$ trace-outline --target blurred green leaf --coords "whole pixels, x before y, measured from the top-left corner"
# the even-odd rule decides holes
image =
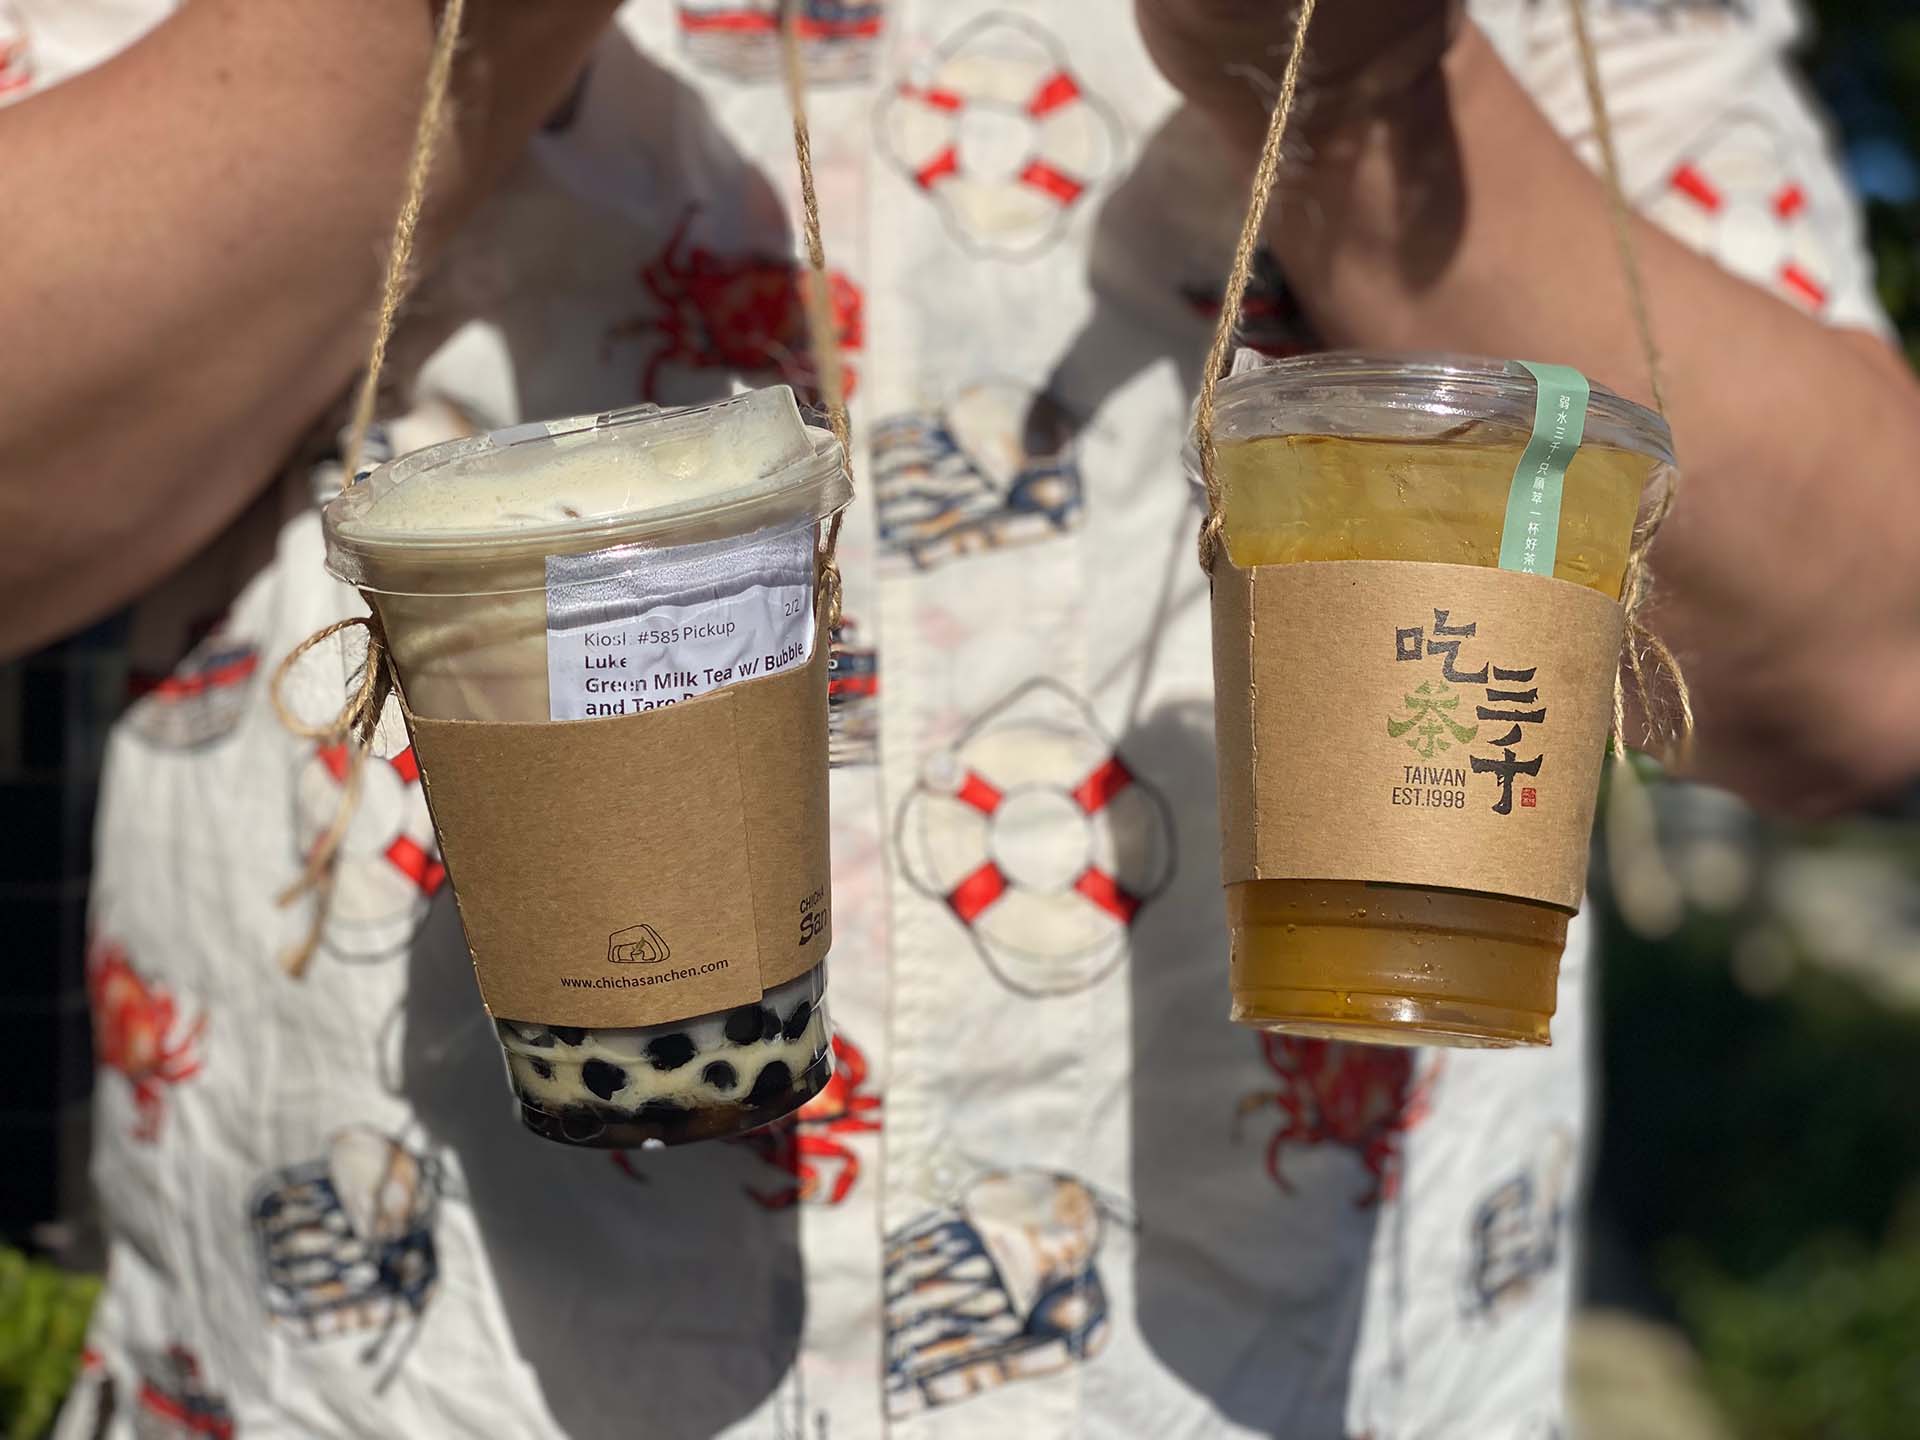
[[[77,1375],[87,1324],[101,1285],[96,1277],[72,1274],[0,1246],[0,1422],[4,1422],[7,1440],[34,1440],[48,1431],[61,1403]]]

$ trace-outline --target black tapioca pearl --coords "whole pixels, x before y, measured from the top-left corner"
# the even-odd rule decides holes
[[[724,1025],[724,1033],[727,1039],[734,1044],[745,1045],[753,1043],[760,1038],[762,1026],[761,1008],[755,1004],[737,1008],[728,1015]]]
[[[550,1028],[552,1035],[564,1044],[576,1047],[583,1043],[586,1032],[584,1027],[567,1027],[558,1026]]]
[[[797,1040],[805,1031],[812,1017],[813,1010],[810,1002],[803,999],[788,1018],[783,1029],[784,1038],[789,1041]]]
[[[763,1067],[756,1079],[748,1098],[748,1104],[753,1105],[769,1104],[783,1095],[792,1087],[792,1075],[787,1063],[774,1061]]]
[[[590,1059],[582,1067],[582,1081],[591,1092],[603,1100],[610,1100],[627,1082],[627,1073],[621,1068],[599,1059]]]
[[[716,1061],[707,1065],[702,1072],[702,1081],[716,1091],[724,1092],[733,1089],[738,1082],[738,1076],[733,1066],[723,1061]]]
[[[536,1057],[528,1057],[529,1067],[536,1076],[543,1080],[552,1080],[554,1076],[553,1068],[550,1063],[543,1059]]]
[[[654,1039],[647,1046],[647,1058],[656,1071],[672,1071],[690,1062],[696,1054],[696,1046],[691,1037],[684,1033],[678,1032]]]
[[[782,1029],[782,1023],[775,1010],[769,1006],[763,1006],[760,1011],[762,1024],[761,1038],[763,1042],[769,1042],[779,1037]]]

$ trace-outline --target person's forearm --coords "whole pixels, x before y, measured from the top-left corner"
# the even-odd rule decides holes
[[[0,194],[0,226],[9,281],[0,292],[0,395],[0,654],[16,652],[111,609],[177,566],[242,508],[299,435],[344,387],[364,352],[432,44],[433,14],[425,0],[196,0],[108,64],[0,113],[0,146],[9,179]],[[515,109],[550,104],[612,6],[580,0],[523,59],[537,74],[463,91],[423,238],[427,246],[457,220],[535,122]]]
[[[1649,618],[1683,655],[1701,717],[1698,772],[1767,803],[1818,808],[1854,800],[1920,771],[1920,533],[1920,389],[1892,351],[1866,335],[1832,330],[1729,274],[1643,221],[1633,230],[1664,365],[1666,400],[1684,476],[1681,500],[1655,551],[1659,599]],[[1457,40],[1445,73],[1348,146],[1335,136],[1278,203],[1269,238],[1311,316],[1331,344],[1385,349],[1453,350],[1572,363],[1615,390],[1646,400],[1646,368],[1621,277],[1604,190],[1550,127],[1475,30]]]

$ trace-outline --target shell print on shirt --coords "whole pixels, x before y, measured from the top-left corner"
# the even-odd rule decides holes
[[[965,1400],[1008,1384],[1061,1371],[1101,1354],[1109,1338],[1109,1301],[1098,1267],[1108,1219],[1094,1190],[1073,1176],[1034,1170],[985,1172],[967,1185],[954,1205],[931,1211],[887,1237],[885,1264],[887,1339],[887,1409],[896,1418]]]
[[[686,55],[697,68],[735,82],[764,83],[777,81],[781,73],[781,0],[678,0],[677,21]],[[797,0],[797,23],[808,82],[816,87],[855,83],[869,77],[882,36],[887,5],[881,0]]]
[[[928,66],[899,81],[895,95],[878,110],[882,148],[937,208],[951,236],[972,254],[1000,259],[1025,259],[1041,254],[1059,240],[1076,208],[1112,173],[1119,151],[1118,124],[1103,101],[1086,90],[1054,36],[1030,18],[997,12],[965,25],[941,44]]]
[[[353,1127],[334,1134],[323,1157],[276,1171],[260,1182],[248,1211],[258,1260],[262,1301],[271,1320],[295,1337],[311,1342],[354,1333],[373,1332],[359,1358],[375,1364],[404,1321],[417,1321],[437,1289],[439,1265],[433,1231],[441,1184],[438,1162],[369,1127]],[[405,1335],[392,1351],[395,1367],[405,1350]]]
[[[1518,1306],[1558,1261],[1564,1248],[1574,1180],[1575,1151],[1571,1134],[1560,1130],[1548,1135],[1545,1149],[1532,1166],[1493,1185],[1472,1211],[1467,1273],[1461,1301],[1463,1313],[1473,1319],[1495,1319]]]
[[[872,469],[881,544],[885,551],[927,569],[974,552],[1049,539],[1076,525],[1083,509],[1083,483],[1071,419],[1057,401],[1012,381],[994,378],[963,386],[942,406],[883,419],[875,425],[871,439]]]
[[[128,685],[131,702],[125,718],[130,730],[161,750],[188,750],[224,739],[240,723],[253,696],[255,680],[260,668],[260,650],[254,641],[217,627],[197,644],[170,673],[159,675],[130,671]]]
[[[1120,757],[1089,708],[1054,681],[1033,681],[976,720],[951,749],[932,758],[901,809],[897,830],[901,862],[913,886],[944,903],[994,975],[1012,990],[1030,996],[1066,994],[1096,984],[1127,955],[1129,928],[1170,879],[1174,864],[1173,830],[1167,801]]]
[[[830,766],[872,765],[877,757],[880,676],[878,650],[863,644],[859,622],[853,615],[845,613],[831,632],[828,681]]]

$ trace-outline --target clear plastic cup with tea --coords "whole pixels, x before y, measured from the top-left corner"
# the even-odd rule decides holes
[[[1521,365],[1464,358],[1403,359],[1336,354],[1240,367],[1218,387],[1215,436],[1224,495],[1222,540],[1234,566],[1260,575],[1273,568],[1369,560],[1499,568],[1516,476],[1539,422],[1539,384]],[[1269,1030],[1366,1042],[1498,1046],[1548,1043],[1559,965],[1572,908],[1471,889],[1305,874],[1230,882],[1232,1018]],[[1596,385],[1587,400],[1583,434],[1564,469],[1551,577],[1617,600],[1641,519],[1674,476],[1670,434],[1659,416]],[[1396,720],[1411,785],[1394,799],[1479,804],[1483,779],[1467,767],[1498,728],[1473,721],[1487,690],[1466,696],[1437,683],[1423,695],[1408,678],[1411,706]],[[1610,685],[1611,656],[1593,682]],[[1377,732],[1383,717],[1368,710],[1363,722]],[[1197,455],[1189,447],[1189,475],[1198,479]]]

